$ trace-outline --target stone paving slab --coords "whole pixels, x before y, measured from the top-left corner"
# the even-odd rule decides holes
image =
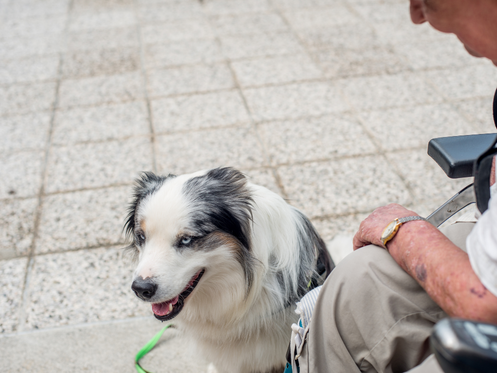
[[[132,268],[123,256],[124,236],[122,231],[134,179],[143,171],[186,173],[217,166],[237,166],[254,182],[270,188],[307,213],[327,243],[340,234],[352,235],[371,210],[384,203],[398,202],[426,216],[469,181],[450,181],[426,154],[427,141],[434,137],[495,131],[491,115],[491,102],[497,81],[497,70],[491,63],[469,57],[455,37],[411,24],[405,0],[0,0],[0,250],[0,359],[13,372],[85,371],[132,372],[132,356],[161,326],[148,317],[150,309],[136,300],[129,288]],[[205,371],[205,363],[188,356],[192,346],[175,331],[144,363],[153,372]]]

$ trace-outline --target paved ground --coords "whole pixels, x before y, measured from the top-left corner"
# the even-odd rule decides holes
[[[427,215],[466,182],[449,182],[426,154],[427,141],[432,137],[493,131],[490,104],[497,81],[497,70],[491,64],[469,57],[454,37],[435,32],[426,26],[410,25],[406,1],[350,0],[13,0],[0,0],[0,349],[2,370],[12,372],[85,371],[133,372],[132,356],[161,326],[150,318],[150,309],[137,301],[130,290],[130,266],[122,257],[123,238],[121,231],[132,181],[142,169],[164,173],[182,173],[222,165],[232,165],[246,172],[254,181],[275,190],[309,215],[327,241],[340,232],[353,233],[360,219],[378,205],[396,201]],[[204,362],[185,357],[186,343],[173,331],[167,341],[145,362],[157,372],[202,371]]]

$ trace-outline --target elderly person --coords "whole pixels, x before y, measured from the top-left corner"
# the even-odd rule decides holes
[[[490,201],[489,208],[476,224],[457,224],[442,232],[420,218],[415,212],[394,204],[379,208],[362,222],[353,240],[354,251],[341,262],[327,280],[320,292],[309,329],[300,350],[300,372],[331,372],[335,373],[370,372],[404,372],[410,370],[417,373],[442,372],[429,350],[429,336],[434,323],[448,316],[497,323],[497,197]],[[489,58],[497,66],[497,0],[410,0],[411,20],[417,24],[428,22],[440,32],[454,33],[471,55]],[[393,220],[409,217],[391,238],[383,232]],[[467,245],[468,254],[461,249]]]

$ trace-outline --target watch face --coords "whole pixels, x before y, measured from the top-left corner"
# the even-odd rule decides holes
[[[387,226],[384,230],[381,237],[383,244],[386,244],[395,234],[400,224],[396,219],[389,224]]]

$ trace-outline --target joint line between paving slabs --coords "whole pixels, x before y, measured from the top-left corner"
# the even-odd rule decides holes
[[[54,98],[53,105],[51,111],[50,123],[48,133],[47,143],[44,152],[44,158],[41,175],[41,184],[38,195],[38,205],[35,214],[33,233],[33,239],[28,254],[28,258],[23,285],[21,306],[19,312],[18,331],[22,331],[25,329],[27,322],[26,318],[27,314],[26,309],[28,301],[29,285],[29,281],[34,264],[35,251],[39,230],[41,216],[43,208],[43,201],[45,190],[45,186],[48,170],[48,161],[51,148],[56,112],[58,106],[60,85],[61,85],[65,49],[59,53],[59,63]],[[64,34],[67,34],[70,19],[70,15],[73,5],[73,0],[69,4],[67,18],[64,30]]]

